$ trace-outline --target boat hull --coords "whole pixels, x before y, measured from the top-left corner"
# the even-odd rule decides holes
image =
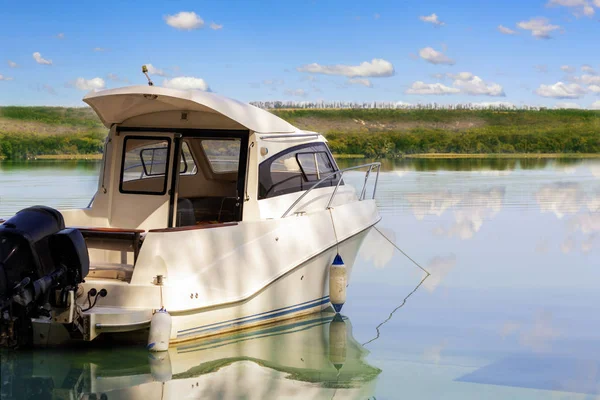
[[[329,294],[329,266],[338,251],[337,246],[331,248],[299,266],[270,285],[251,299],[241,303],[196,313],[172,315],[175,334],[171,336],[171,343],[177,343],[254,327],[297,317],[321,311],[330,307]],[[339,252],[345,262],[350,277],[360,246],[371,228],[369,228],[339,244]]]
[[[146,237],[130,281],[114,279],[87,277],[77,300],[77,316],[75,321],[85,341],[117,333],[136,332],[146,335],[154,311],[164,307],[172,317],[169,343],[174,344],[268,324],[321,311],[330,307],[329,294],[329,269],[336,255],[340,254],[347,268],[347,278],[350,283],[353,267],[363,240],[380,218],[374,201],[361,201],[318,212],[276,220],[271,220],[214,229],[160,234],[150,234]],[[35,339],[37,345],[58,345],[69,335],[57,334],[61,329],[49,329],[42,319],[34,323]],[[90,310],[85,294],[92,289],[105,289],[108,295],[97,299]],[[165,285],[156,284],[160,274]]]

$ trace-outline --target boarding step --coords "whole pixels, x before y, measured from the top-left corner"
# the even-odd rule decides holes
[[[148,309],[112,307],[103,307],[97,306],[87,311],[80,313],[83,318],[84,332],[84,339],[88,341],[93,339],[102,333],[129,332],[144,329],[149,327],[152,316],[152,309]]]
[[[112,263],[91,263],[89,271],[88,278],[109,279],[115,279],[127,282],[131,281],[134,266],[130,264]]]

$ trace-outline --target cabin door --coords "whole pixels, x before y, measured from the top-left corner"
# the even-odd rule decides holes
[[[173,176],[174,160],[179,151],[179,135],[165,132],[150,132],[136,131],[132,132],[123,130],[118,137],[120,141],[120,153],[115,164],[115,182],[111,204],[110,223],[112,227],[148,230],[168,227],[170,222],[169,218],[173,200]]]

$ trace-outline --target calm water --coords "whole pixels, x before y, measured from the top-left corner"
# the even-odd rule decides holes
[[[132,398],[145,399],[178,398],[251,398],[504,399],[600,399],[600,172],[600,160],[551,161],[547,160],[413,160],[385,163],[377,193],[383,219],[377,227],[432,273],[424,282],[422,273],[375,231],[366,240],[359,255],[343,312],[346,320],[332,322],[329,315],[317,315],[289,324],[173,349],[160,359],[149,359],[145,350],[135,347],[57,351],[2,353],[1,398]],[[96,187],[98,163],[59,163],[0,164],[0,215],[7,216],[25,206],[40,203],[58,207],[86,206]],[[357,173],[346,179],[360,184],[361,178]]]

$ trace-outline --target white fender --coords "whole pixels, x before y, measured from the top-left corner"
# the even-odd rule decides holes
[[[329,331],[329,360],[339,372],[346,360],[347,342],[347,327],[340,314],[336,314],[332,321],[330,322]]]
[[[163,308],[155,312],[151,320],[147,349],[151,351],[164,351],[168,350],[172,323],[170,314]]]
[[[346,300],[347,272],[346,268],[340,255],[337,254],[330,268],[329,281],[329,291],[330,301],[337,314],[341,311],[342,307]]]
[[[155,381],[162,382],[166,382],[172,379],[172,369],[169,354],[169,352],[161,352],[157,354],[151,353],[148,355],[151,374]]]

